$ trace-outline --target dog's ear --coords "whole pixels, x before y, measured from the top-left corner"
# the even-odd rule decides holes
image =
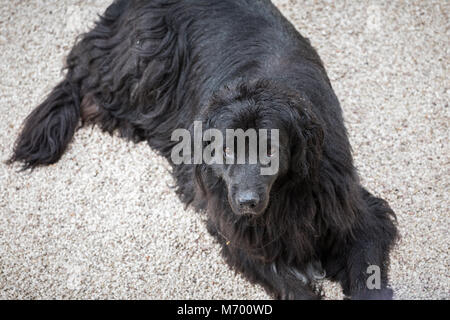
[[[306,97],[300,97],[293,101],[294,105],[291,105],[294,109],[291,126],[292,133],[291,134],[291,162],[290,167],[293,172],[301,176],[301,177],[313,180],[318,178],[318,173],[320,165],[324,135],[323,125],[313,112],[312,103]]]

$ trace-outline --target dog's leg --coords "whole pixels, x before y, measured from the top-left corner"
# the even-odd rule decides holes
[[[171,133],[189,118],[178,110],[188,102],[180,97],[186,92],[181,86],[179,79],[186,76],[188,53],[186,40],[188,32],[173,22],[170,17],[176,14],[176,2],[167,3],[158,1],[136,1],[118,0],[110,7],[94,29],[83,37],[80,49],[75,51],[74,58],[82,57],[88,61],[89,71],[92,76],[83,88],[82,115],[83,121],[98,124],[102,130],[112,133],[117,130],[121,136],[135,142],[148,141],[150,146],[169,158],[174,143],[171,139]],[[178,117],[183,117],[183,121],[179,121]]]
[[[316,300],[321,299],[321,294],[313,285],[311,274],[306,271],[301,271],[297,268],[291,267],[279,262],[265,263],[258,259],[248,256],[244,251],[237,249],[239,253],[235,252],[231,253],[230,250],[237,250],[229,245],[224,244],[223,251],[225,258],[230,265],[240,271],[249,281],[262,285],[269,294],[273,295],[276,299],[287,300]]]
[[[392,299],[393,293],[388,286],[389,253],[394,243],[397,236],[397,230],[391,218],[395,215],[392,210],[384,200],[375,197],[363,189],[363,199],[367,202],[368,214],[364,220],[364,224],[362,224],[355,230],[353,241],[351,241],[347,252],[345,266],[345,275],[342,280],[342,284],[344,289],[344,293],[354,299]]]
[[[259,262],[250,264],[247,266],[251,272],[251,276],[256,276],[256,281],[263,285],[269,293],[273,294],[276,299],[287,300],[317,300],[321,299],[321,295],[317,289],[313,285],[312,280],[306,272],[302,272],[297,269],[292,267],[282,266],[273,263],[269,265],[263,265]]]

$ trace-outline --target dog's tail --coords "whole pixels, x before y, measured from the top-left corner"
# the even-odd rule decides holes
[[[21,132],[15,144],[13,154],[7,163],[11,163],[17,161],[23,163],[23,169],[32,169],[38,166],[53,164],[59,160],[70,142],[78,125],[80,118],[80,89],[78,83],[72,83],[69,75],[57,86],[56,86],[44,102],[40,105],[29,115],[25,121]]]
[[[82,116],[86,116],[88,121],[93,115],[91,109],[96,105],[90,101],[89,89],[98,86],[99,69],[98,62],[102,56],[108,55],[109,51],[95,44],[113,37],[116,27],[120,23],[119,19],[131,4],[129,0],[116,0],[107,10],[96,26],[93,33],[85,34],[72,50],[67,59],[67,76],[60,84],[56,86],[44,102],[35,109],[26,119],[21,132],[14,146],[13,154],[7,163],[23,162],[23,169],[32,169],[38,166],[49,165],[55,163],[60,159],[73,137]],[[87,104],[81,109],[83,98]],[[97,60],[97,65],[93,62]]]

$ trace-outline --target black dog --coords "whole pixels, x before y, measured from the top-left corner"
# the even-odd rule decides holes
[[[393,212],[385,201],[375,197],[362,187],[355,169],[340,107],[320,58],[307,39],[302,37],[269,0],[147,0],[117,0],[110,6],[93,30],[84,35],[68,56],[66,77],[40,106],[30,114],[16,143],[11,161],[22,161],[26,169],[53,163],[60,159],[80,122],[97,124],[104,130],[111,133],[117,129],[122,136],[137,142],[145,140],[172,163],[178,193],[183,202],[208,211],[208,230],[222,243],[224,259],[250,280],[261,284],[277,298],[296,299],[321,298],[314,280],[325,276],[341,283],[345,294],[354,299],[392,298],[392,291],[388,286],[389,253],[397,236]],[[191,129],[195,120],[202,121],[203,129],[279,129],[279,173],[268,177],[258,174],[261,164],[227,165],[185,164],[176,166],[171,159],[171,152],[176,144],[170,137],[175,129]],[[372,265],[379,268],[379,287],[368,287],[368,268]]]

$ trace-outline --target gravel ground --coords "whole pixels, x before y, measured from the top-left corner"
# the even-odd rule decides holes
[[[260,287],[252,285],[229,269],[220,258],[218,246],[207,233],[201,215],[191,210],[185,210],[169,186],[172,182],[167,163],[144,144],[135,145],[102,133],[97,128],[84,128],[78,131],[68,151],[59,163],[30,174],[16,172],[17,166],[10,167],[0,163],[0,299],[84,298],[93,299],[165,299],[176,298],[201,299],[236,298],[263,299],[268,297]],[[402,238],[392,255],[390,278],[398,299],[450,299],[449,256],[449,76],[449,1],[274,1],[303,34],[309,37],[323,59],[343,107],[357,164],[365,185],[376,194],[387,199],[397,213]],[[7,160],[22,121],[60,79],[62,63],[78,34],[91,26],[97,14],[105,9],[110,1],[52,0],[0,0],[0,160]],[[337,285],[324,282],[326,298],[342,298]]]

